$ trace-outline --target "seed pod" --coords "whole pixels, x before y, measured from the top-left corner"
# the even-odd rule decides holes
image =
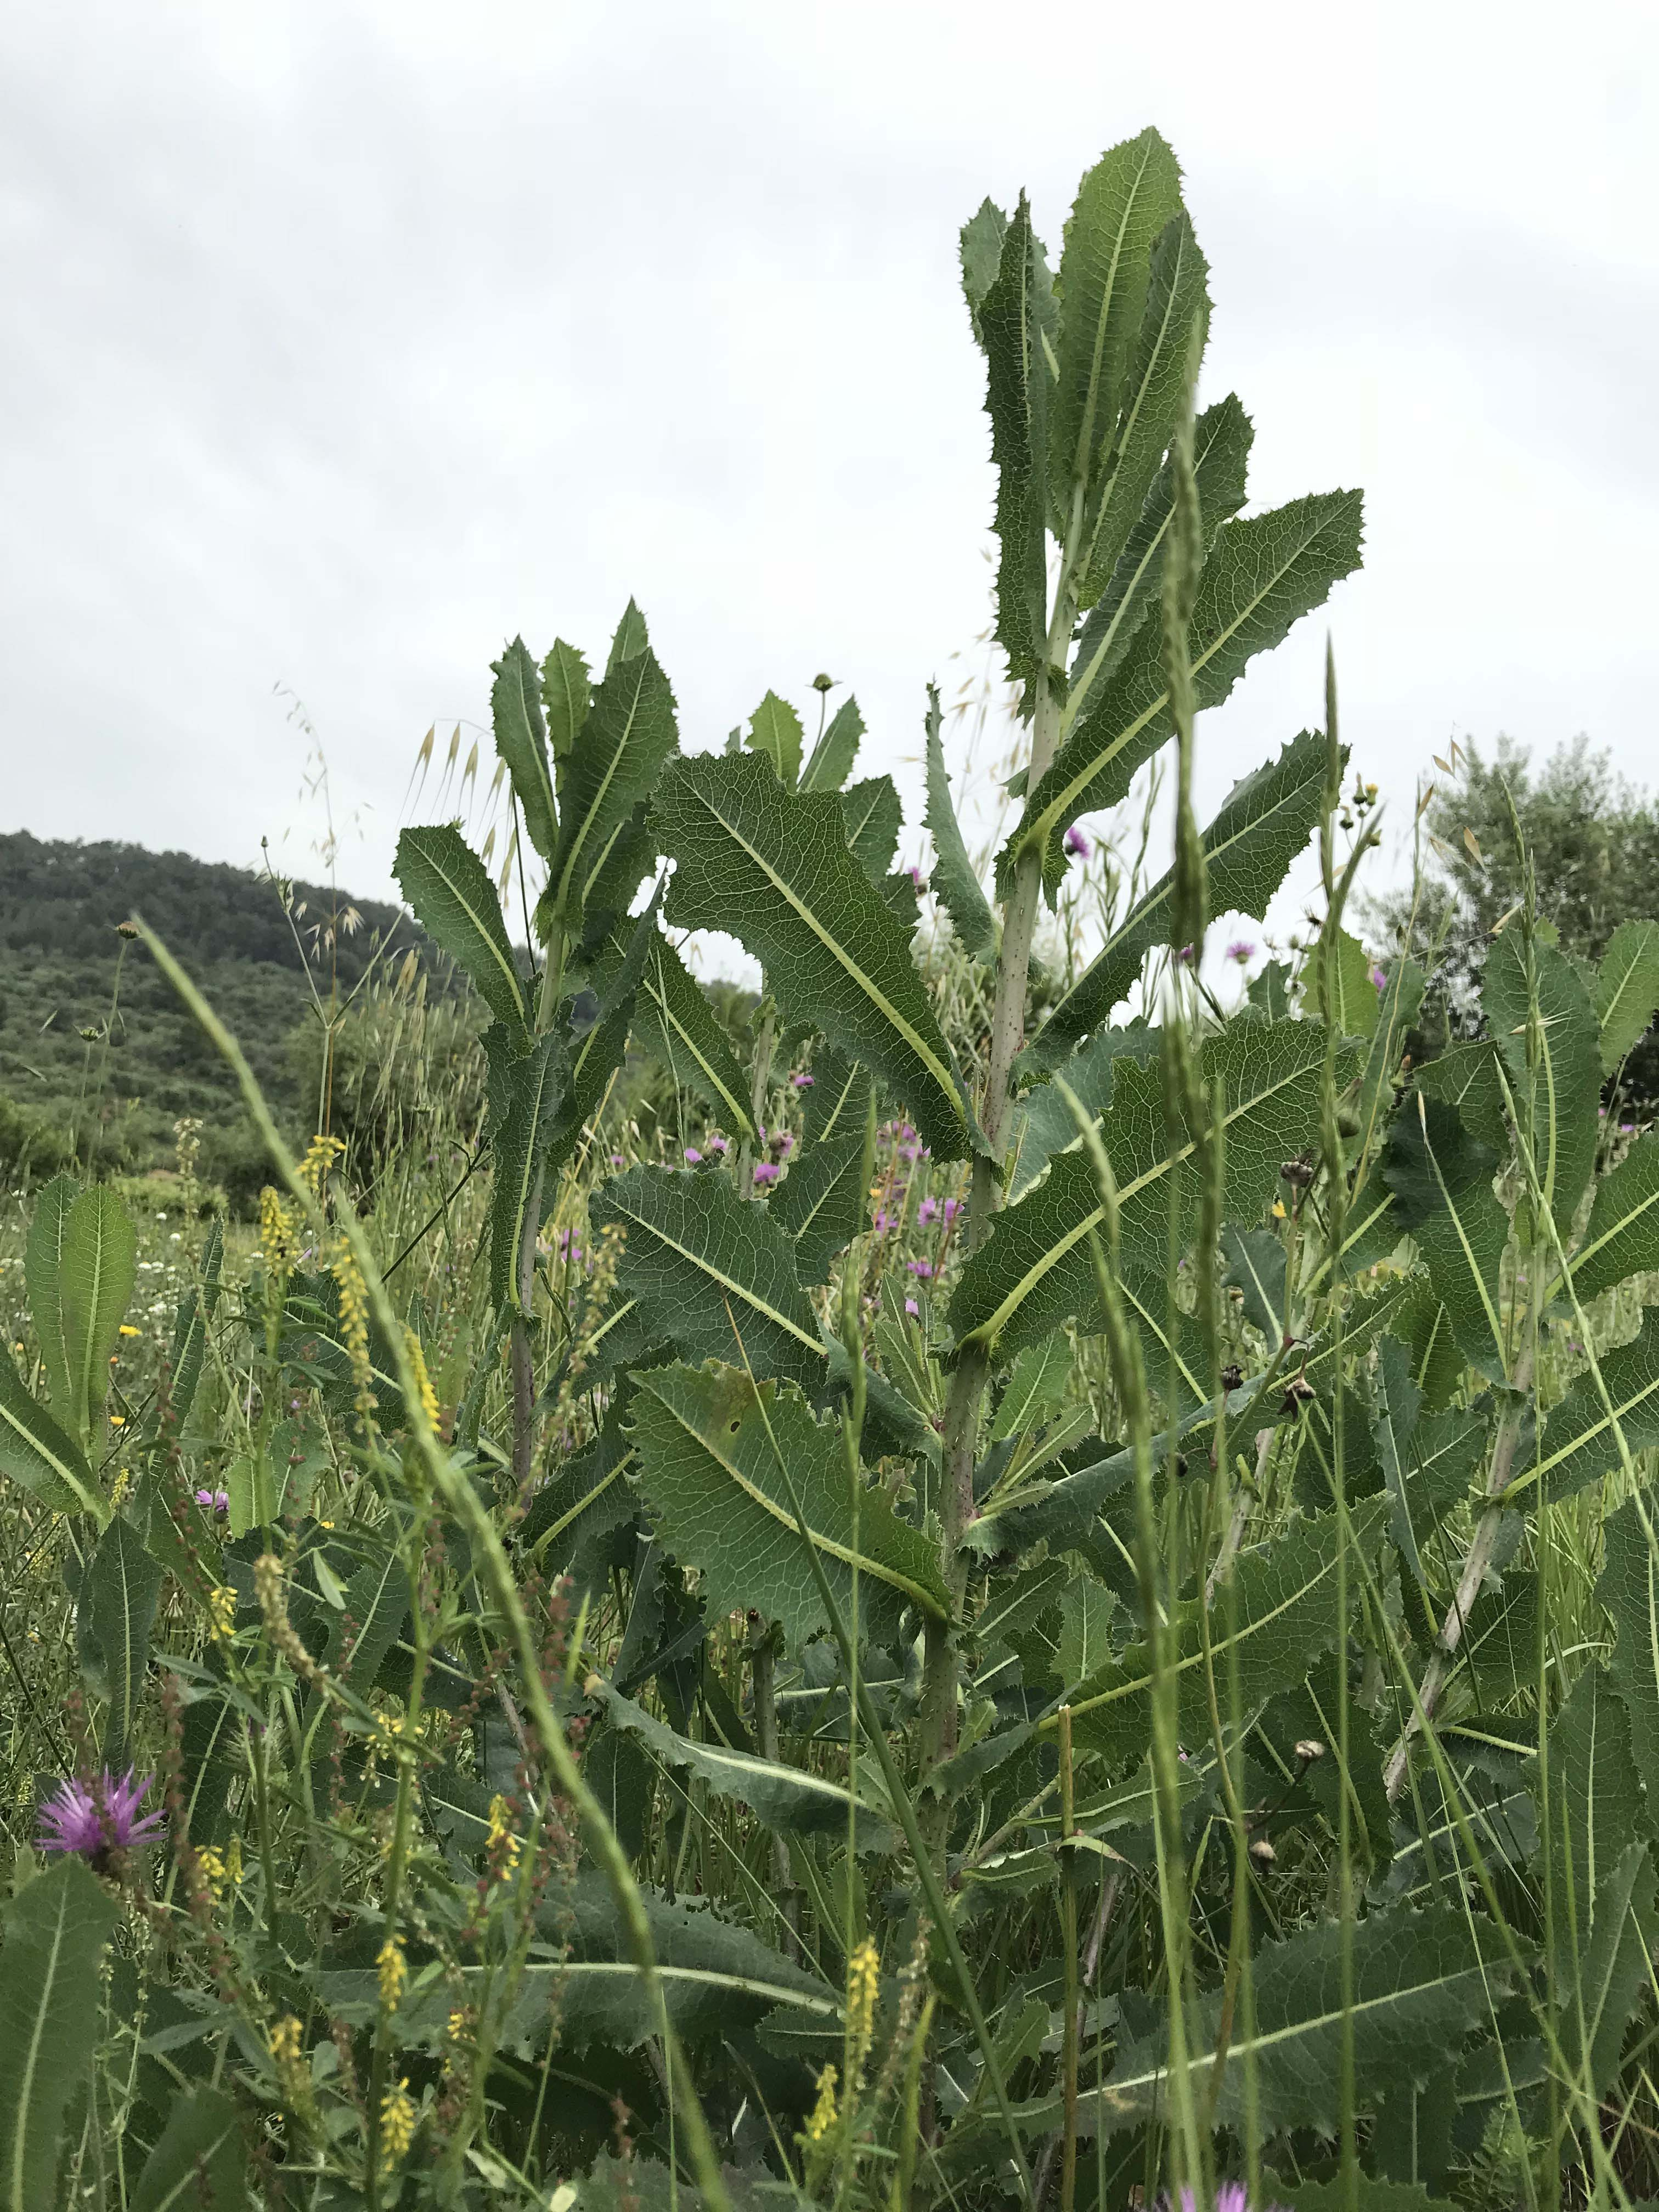
[[[1312,1164],[1304,1157],[1298,1157],[1282,1164],[1279,1172],[1281,1179],[1294,1188],[1304,1188],[1311,1183],[1315,1172]]]
[[[1277,1854],[1272,1843],[1265,1837],[1258,1837],[1251,1841],[1249,1846],[1249,1856],[1258,1867],[1265,1869],[1276,1864]]]

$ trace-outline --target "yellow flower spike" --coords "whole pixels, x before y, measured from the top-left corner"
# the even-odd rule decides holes
[[[406,1326],[404,1331],[406,1346],[415,1375],[421,1403],[429,1425],[435,1433],[439,1427],[439,1407],[435,1392],[430,1380],[419,1337],[413,1329]]]
[[[847,1985],[849,2081],[854,2089],[861,2078],[872,2041],[878,1987],[879,1961],[876,1945],[867,1937],[854,1950],[848,1962]]]
[[[817,2101],[806,2124],[805,2134],[810,2142],[821,2142],[837,2125],[839,2114],[836,2095],[838,2071],[832,2063],[819,2074]]]
[[[286,1278],[292,1271],[298,1251],[298,1221],[296,1213],[287,1206],[275,1188],[268,1185],[260,1191],[259,1243],[267,1274],[273,1279]]]
[[[386,1939],[377,1955],[379,1990],[381,2004],[387,2014],[395,2013],[409,1978],[407,1961],[400,1939],[392,1936]]]
[[[380,2117],[380,2161],[382,2174],[390,2174],[403,2160],[411,2146],[418,2123],[417,2109],[408,2094],[408,2077],[404,2077],[383,2097]]]
[[[215,1641],[229,1641],[234,1633],[237,1595],[232,1586],[219,1586],[210,1592],[208,1601],[210,1635]]]

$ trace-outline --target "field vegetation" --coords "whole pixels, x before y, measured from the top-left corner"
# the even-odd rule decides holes
[[[1658,1620],[1659,1146],[1626,1073],[1659,1002],[1659,927],[1625,898],[1585,935],[1553,915],[1522,787],[1460,754],[1418,809],[1423,862],[1407,900],[1353,926],[1377,812],[1340,732],[1336,684],[1201,828],[1190,799],[1199,718],[1360,562],[1362,498],[1343,489],[1249,511],[1249,416],[1231,394],[1197,408],[1208,283],[1170,149],[1150,130],[1086,173],[1053,266],[1026,208],[981,207],[961,236],[967,319],[984,356],[997,498],[996,642],[1018,690],[1020,759],[1000,848],[978,867],[960,830],[939,696],[926,700],[927,875],[896,866],[902,809],[850,697],[767,695],[723,753],[684,750],[672,685],[634,604],[601,649],[514,639],[491,672],[505,836],[487,859],[454,820],[404,830],[397,873],[411,912],[330,996],[303,963],[315,1048],[276,1067],[160,902],[119,897],[121,1000],[225,1072],[259,1181],[245,1223],[209,1158],[228,1093],[174,1094],[165,1178],[76,1141],[48,1175],[19,1159],[0,1245],[0,2207],[242,2207],[1037,2209],[1632,2206],[1655,2197]],[[757,994],[702,989],[683,947],[706,928],[734,934],[759,968]],[[1268,902],[1311,854],[1312,920],[1264,961]]]

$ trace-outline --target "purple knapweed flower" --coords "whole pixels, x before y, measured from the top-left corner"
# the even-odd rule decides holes
[[[1242,965],[1246,964],[1255,955],[1257,948],[1254,943],[1241,939],[1235,940],[1227,946],[1226,957]]]
[[[961,1201],[952,1198],[944,1201],[942,1211],[943,1218],[947,1224],[952,1221],[960,1209]]]
[[[895,1224],[884,1210],[878,1210],[872,1218],[872,1228],[878,1233],[884,1233]]]
[[[701,1164],[702,1157],[702,1152],[694,1147],[688,1146],[684,1150],[684,1160],[688,1165],[695,1166]]]
[[[767,1186],[775,1182],[779,1179],[780,1169],[775,1163],[763,1161],[756,1165],[754,1171],[754,1182],[761,1186]]]
[[[1217,2183],[1213,2203],[1213,2212],[1249,2212],[1248,2193],[1243,2182],[1230,2180]],[[1194,2191],[1188,2186],[1182,2186],[1179,2192],[1180,2212],[1198,2212],[1197,2202]],[[1170,2200],[1167,2196],[1159,2199],[1159,2212],[1170,2212]],[[1268,2207],[1268,2212],[1282,2212],[1279,2207]]]
[[[919,1318],[920,1309],[917,1301],[914,1298],[907,1298],[904,1303],[904,1309],[908,1316]]]
[[[621,1152],[612,1152],[610,1156],[610,1164],[614,1168],[621,1168],[623,1164],[623,1156]]]
[[[222,1517],[228,1514],[230,1503],[227,1491],[202,1487],[196,1490],[195,1498],[198,1504]]]
[[[37,1839],[40,1848],[47,1852],[82,1855],[100,1869],[111,1850],[136,1849],[157,1838],[165,1818],[158,1809],[141,1815],[137,1808],[153,1784],[153,1775],[138,1781],[133,1767],[118,1780],[107,1768],[90,1784],[67,1779],[40,1808],[41,1832]]]
[[[809,1073],[796,1073],[792,1079],[793,1087],[799,1091],[814,1087],[816,1079]]]
[[[728,1152],[729,1148],[728,1140],[720,1134],[705,1139],[706,1148],[709,1153],[724,1157]]]
[[[923,1225],[930,1224],[935,1218],[939,1211],[938,1202],[932,1196],[922,1199],[918,1208],[918,1223]]]
[[[919,867],[912,866],[908,871],[910,879],[918,893],[923,891],[927,886]]]
[[[924,1279],[931,1279],[935,1272],[931,1261],[918,1259],[910,1261],[907,1264],[908,1269],[913,1275]]]
[[[1386,971],[1379,965],[1373,964],[1370,970],[1370,979],[1375,988],[1380,992],[1386,988],[1388,979]]]
[[[1081,830],[1073,825],[1066,830],[1063,842],[1065,850],[1069,854],[1086,859],[1090,855],[1091,848],[1089,841]]]
[[[771,1149],[781,1156],[785,1155],[792,1149],[793,1141],[793,1133],[787,1130],[775,1130],[769,1140]]]

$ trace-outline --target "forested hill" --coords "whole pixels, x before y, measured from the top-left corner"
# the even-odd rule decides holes
[[[342,992],[359,982],[377,951],[390,946],[396,963],[409,946],[434,960],[430,942],[398,908],[305,884],[284,887],[252,872],[120,842],[47,842],[21,831],[0,835],[0,1173],[12,1174],[22,1158],[32,1176],[95,1145],[100,1164],[143,1170],[172,1155],[174,1120],[190,1115],[204,1122],[204,1159],[227,1183],[259,1171],[246,1154],[252,1139],[231,1078],[140,945],[122,943],[117,925],[138,912],[193,975],[238,1038],[273,1103],[296,1125],[304,1121],[305,1045],[313,987],[326,999],[332,975]]]
[[[397,931],[399,942],[416,942],[421,933],[398,908],[308,884],[292,884],[292,922],[273,880],[228,865],[204,862],[179,852],[153,853],[137,845],[112,842],[88,843],[44,841],[21,831],[0,835],[0,951],[6,957],[35,949],[77,963],[112,956],[115,926],[137,911],[185,963],[230,960],[256,962],[300,971],[307,957],[323,951],[318,937],[337,911],[358,919],[337,933],[335,957],[342,982],[357,981],[374,948]]]

